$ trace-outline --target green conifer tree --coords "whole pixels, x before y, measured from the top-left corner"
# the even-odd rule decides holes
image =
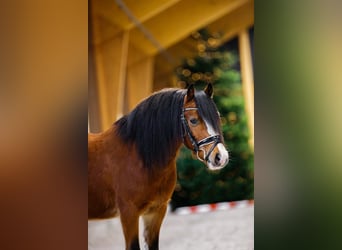
[[[254,195],[253,152],[248,144],[249,134],[244,106],[244,97],[242,91],[240,72],[232,67],[238,61],[237,51],[227,51],[223,46],[219,46],[220,35],[209,34],[207,30],[201,30],[193,34],[193,38],[197,42],[198,54],[193,58],[184,59],[183,64],[176,69],[176,74],[179,81],[187,84],[193,83],[197,89],[203,89],[208,82],[214,83],[214,100],[220,113],[222,122],[222,129],[226,145],[230,155],[230,162],[226,167],[218,171],[213,172],[208,170],[200,161],[196,160],[188,149],[182,148],[177,160],[178,182],[171,202],[173,209],[183,206],[248,199],[252,199]]]

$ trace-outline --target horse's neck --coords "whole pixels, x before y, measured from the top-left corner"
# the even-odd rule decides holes
[[[118,127],[115,123],[110,128],[100,134],[99,136],[105,145],[107,150],[114,151],[118,150],[118,148],[128,151],[126,152],[130,152],[132,149],[129,144],[125,141],[119,136],[117,131]],[[171,146],[170,144],[169,152],[172,153],[169,157],[168,162],[173,163],[175,163],[177,155],[183,143],[183,139],[181,138],[175,138],[173,139],[179,142]],[[150,131],[146,131],[147,133]]]
[[[107,150],[112,150],[112,147],[115,147],[122,146],[118,144],[122,144],[120,139],[116,133],[116,129],[115,126],[111,126],[111,127],[104,131],[99,133],[94,134],[90,133],[88,136],[88,141],[92,142],[100,147],[102,147]]]

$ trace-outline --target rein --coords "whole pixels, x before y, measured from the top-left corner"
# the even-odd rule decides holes
[[[209,136],[199,141],[197,141],[192,132],[189,126],[187,121],[186,121],[184,113],[187,111],[191,110],[195,110],[199,109],[194,107],[192,108],[183,108],[182,111],[181,115],[181,119],[185,132],[189,139],[193,147],[193,150],[196,154],[198,159],[202,161],[208,162],[210,154],[211,154],[214,149],[217,145],[218,144],[222,142],[221,139],[220,135],[215,135]],[[209,150],[207,154],[204,149],[200,148],[202,147],[209,144],[213,144]],[[199,158],[199,151],[202,151],[204,155],[204,159]],[[183,141],[185,137],[184,135],[183,139]]]

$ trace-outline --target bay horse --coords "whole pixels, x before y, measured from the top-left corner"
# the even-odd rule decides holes
[[[199,160],[203,161],[210,170],[222,169],[228,162],[229,157],[227,151],[224,147],[219,115],[215,104],[212,99],[213,95],[213,86],[209,83],[203,91],[196,91],[192,84],[186,89],[165,89],[155,93],[138,104],[132,112],[118,120],[107,130],[101,133],[88,135],[88,219],[105,219],[120,216],[126,246],[126,250],[139,250],[139,219],[141,215],[144,223],[144,237],[145,243],[149,250],[159,250],[159,236],[160,228],[166,212],[168,203],[176,185],[176,156],[182,144],[192,150]]]

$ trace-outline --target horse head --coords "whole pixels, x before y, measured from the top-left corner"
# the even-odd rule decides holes
[[[195,91],[194,86],[190,85],[187,90],[184,100],[184,104],[181,117],[184,131],[184,144],[195,153],[198,159],[205,163],[210,170],[217,170],[223,168],[229,162],[229,155],[223,143],[223,139],[219,114],[216,106],[212,99],[213,97],[213,88],[211,84],[208,84],[204,90],[199,92]]]

